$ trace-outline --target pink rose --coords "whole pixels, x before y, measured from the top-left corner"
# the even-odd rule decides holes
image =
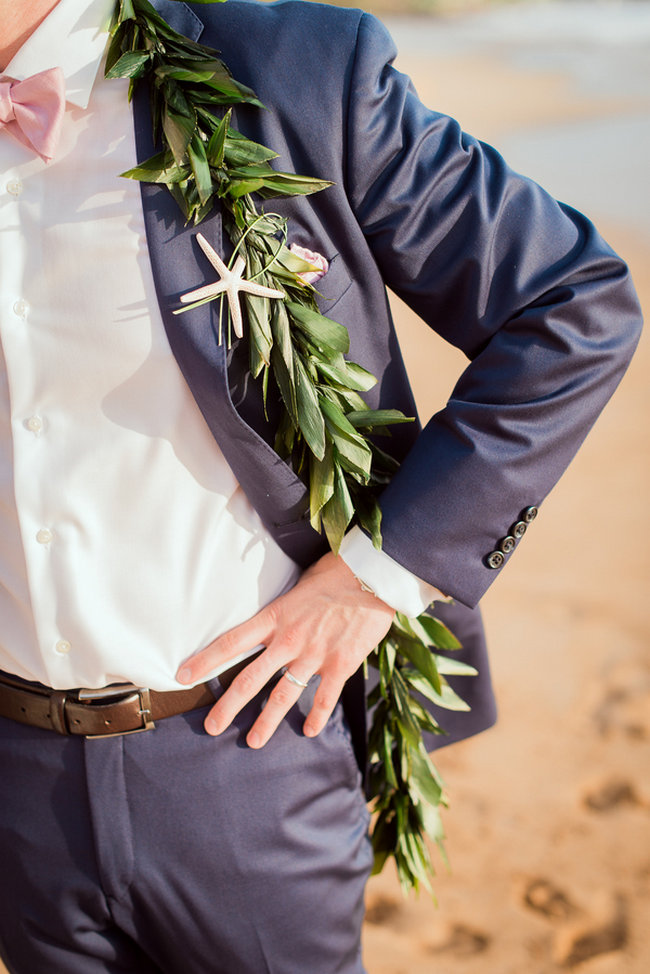
[[[329,268],[329,264],[326,258],[322,255],[294,243],[290,246],[289,250],[296,255],[318,269],[313,271],[307,271],[297,274],[306,284],[314,284],[326,274]]]

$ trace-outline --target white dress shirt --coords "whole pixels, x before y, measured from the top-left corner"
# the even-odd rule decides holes
[[[138,182],[116,177],[135,163],[135,147],[126,81],[105,81],[99,71],[114,0],[61,0],[3,72],[18,80],[59,64],[66,78],[67,106],[57,158],[48,165],[9,136],[0,133],[0,669],[58,688],[95,687],[126,680],[158,690],[178,689],[175,674],[180,663],[223,632],[246,619],[293,584],[300,571],[265,530],[209,432],[170,351],[159,312],[150,268]],[[346,538],[344,557],[354,572],[387,601],[414,616],[435,596],[435,591],[374,548],[357,529]]]

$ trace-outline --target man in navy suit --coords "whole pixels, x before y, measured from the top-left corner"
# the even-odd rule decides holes
[[[535,519],[538,506],[565,468],[622,375],[639,335],[639,311],[626,269],[586,219],[509,170],[497,153],[460,132],[455,122],[422,107],[407,79],[392,68],[393,45],[382,26],[365,14],[303,3],[192,5],[160,0],[154,4],[179,31],[221,51],[236,78],[252,87],[269,110],[238,108],[234,124],[249,137],[276,150],[284,167],[330,179],[335,185],[317,196],[273,203],[289,219],[290,241],[326,256],[329,270],[319,283],[321,309],[350,329],[351,357],[379,377],[368,404],[416,413],[385,297],[387,284],[470,360],[447,405],[425,428],[401,426],[392,443],[402,467],[382,496],[384,552],[376,557],[357,528],[336,558],[308,524],[304,485],[273,452],[273,403],[268,421],[246,369],[245,339],[229,353],[218,341],[211,305],[174,317],[180,295],[205,283],[210,267],[164,186],[116,183],[114,175],[152,152],[146,92],[134,102],[135,144],[130,141],[130,110],[118,84],[95,79],[105,40],[97,28],[112,6],[108,0],[41,0],[26,11],[0,0],[0,97],[58,57],[67,87],[60,150],[51,163],[33,156],[19,139],[0,141],[6,192],[0,332],[5,360],[0,448],[3,524],[0,731],[3,861],[0,945],[10,971],[321,972],[359,972],[363,888],[371,865],[359,763],[363,763],[363,692],[358,667],[389,627],[395,607],[414,615],[425,602],[451,595],[456,604],[442,609],[481,675],[461,690],[473,709],[448,724],[452,741],[491,724],[494,710],[477,602]],[[200,228],[215,250],[227,253],[218,208]],[[265,647],[236,674],[231,666]],[[114,701],[115,683],[132,687]],[[0,120],[14,124],[6,102]]]

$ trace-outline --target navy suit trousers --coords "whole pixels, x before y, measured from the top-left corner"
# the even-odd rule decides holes
[[[202,731],[205,709],[161,721],[151,732],[100,740],[68,738],[0,718],[0,953],[11,974],[90,974],[128,972],[135,974],[362,974],[360,931],[363,915],[363,891],[373,861],[367,833],[368,819],[359,772],[340,705],[322,735],[310,741],[300,731],[313,691],[310,687],[266,747],[254,752],[243,741],[261,701],[253,701],[222,736],[213,740]]]

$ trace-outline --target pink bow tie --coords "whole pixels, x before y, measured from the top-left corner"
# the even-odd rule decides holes
[[[0,80],[0,132],[4,129],[16,139],[37,153],[47,162],[51,161],[56,151],[65,109],[65,85],[63,73],[59,66],[39,73],[21,82],[9,80]]]

